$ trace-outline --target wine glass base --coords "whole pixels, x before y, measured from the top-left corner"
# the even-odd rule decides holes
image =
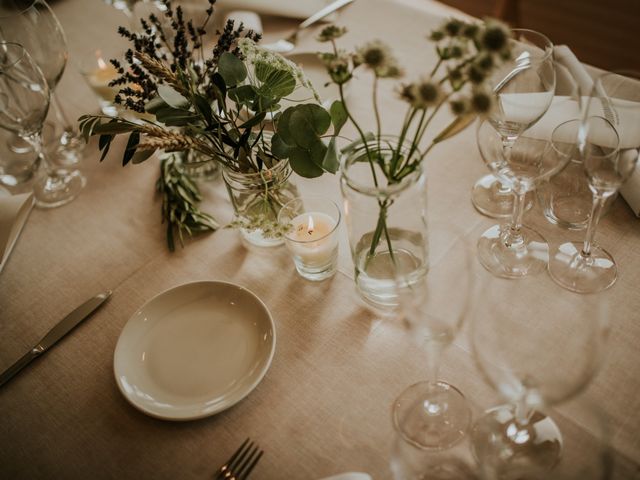
[[[489,410],[476,423],[470,433],[473,453],[479,463],[487,473],[491,473],[490,478],[510,479],[529,478],[536,475],[540,475],[553,469],[560,459],[563,446],[562,435],[556,423],[550,417],[539,411],[531,412],[527,425],[519,424],[516,420],[514,406],[501,406]]]
[[[434,385],[427,382],[419,382],[405,389],[394,402],[392,414],[394,425],[399,435],[407,442],[419,448],[439,450],[448,449],[463,439],[468,432],[471,422],[471,410],[465,397],[457,388],[445,382],[439,381]]]
[[[73,200],[80,192],[86,184],[86,178],[78,171],[57,170],[53,174],[42,179],[34,185],[34,194],[36,201],[36,206],[43,208],[55,208],[66,204]]]
[[[613,285],[617,278],[617,268],[613,258],[607,251],[592,244],[590,256],[581,255],[583,244],[578,242],[566,242],[551,250],[548,268],[549,274],[554,281],[564,288],[579,293],[594,293],[605,290]]]
[[[510,229],[509,225],[494,225],[483,233],[478,241],[478,258],[483,267],[496,276],[507,278],[517,278],[542,272],[547,268],[548,258],[548,245],[545,239],[536,231],[523,225],[520,229],[520,242],[508,243]]]
[[[474,207],[480,213],[491,218],[504,219],[508,219],[512,217],[514,206],[514,195],[510,189],[504,187],[496,176],[492,174],[487,174],[479,179],[473,186],[471,194],[471,200]],[[534,202],[528,196],[525,206],[525,211],[531,208]]]

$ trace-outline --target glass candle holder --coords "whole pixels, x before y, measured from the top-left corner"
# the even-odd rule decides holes
[[[284,225],[288,225],[288,229],[284,235],[285,243],[292,256],[296,270],[303,278],[314,281],[321,281],[334,275],[337,269],[338,251],[338,229],[341,219],[341,212],[336,203],[322,197],[309,196],[294,199],[287,203],[281,210],[278,217],[278,222]]]
[[[109,116],[116,116],[118,113],[118,108],[114,103],[114,99],[121,87],[115,87],[109,86],[110,82],[119,77],[117,70],[108,60],[112,57],[100,50],[94,52],[88,53],[78,62],[77,67],[88,85],[97,97],[102,113]],[[117,58],[122,57],[119,54]]]

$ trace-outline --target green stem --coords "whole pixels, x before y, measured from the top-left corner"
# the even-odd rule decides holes
[[[377,131],[377,139],[378,153],[381,149],[380,141],[381,133],[381,124],[378,106],[378,101],[377,97],[378,89],[378,77],[374,75],[373,90],[373,107],[376,121]]]
[[[372,174],[375,187],[377,188],[379,186],[373,163],[371,156],[370,150],[369,150],[366,137],[364,133],[350,112],[345,101],[344,92],[342,84],[338,84],[339,90],[340,98],[347,116],[351,121],[357,130],[360,136],[364,146]]]
[[[413,121],[413,119],[417,112],[416,108],[409,107],[403,123],[403,127],[400,134],[399,138],[398,145],[391,161],[391,166],[390,170],[392,179],[394,178],[400,156],[401,149],[405,139],[410,126]]]
[[[430,74],[430,77],[433,77],[441,65],[443,61],[442,57],[440,57],[438,61],[432,70]]]

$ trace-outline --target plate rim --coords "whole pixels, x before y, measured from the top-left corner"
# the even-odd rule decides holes
[[[128,403],[143,413],[157,419],[180,422],[200,419],[215,415],[235,405],[246,398],[261,382],[269,369],[273,360],[275,353],[277,337],[273,316],[265,303],[251,290],[241,285],[232,282],[216,280],[203,280],[188,282],[170,287],[156,294],[137,308],[124,324],[118,337],[114,351],[112,364],[114,377],[119,390]],[[170,292],[179,288],[197,284],[213,284],[230,286],[240,289],[247,293],[262,306],[267,315],[272,333],[272,340],[270,346],[269,354],[266,362],[255,380],[236,400],[226,404],[207,412],[202,412],[191,415],[183,416],[170,416],[164,415],[146,408],[142,405],[135,402],[125,390],[119,378],[116,363],[116,357],[122,336],[127,326],[131,322],[137,317],[138,313],[158,298]]]

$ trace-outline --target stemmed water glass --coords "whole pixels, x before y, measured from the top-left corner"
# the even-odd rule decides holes
[[[489,116],[489,120],[501,137],[506,157],[519,136],[541,118],[550,106],[555,91],[555,74],[552,55],[553,45],[547,37],[535,31],[524,29],[513,29],[514,38],[510,39],[513,60],[506,63],[494,72],[489,81],[496,96],[497,106]],[[515,199],[508,183],[502,182],[498,176],[492,173],[482,177],[473,187],[471,198],[476,209],[482,213],[493,218],[509,218],[513,212]]]
[[[49,106],[50,94],[47,82],[40,69],[24,48],[20,44],[0,42],[0,127],[18,135],[30,144],[39,155],[43,164],[34,182],[34,193],[38,206],[53,207],[62,205],[72,200],[82,188],[82,181],[78,175],[60,168],[53,168],[49,162],[42,144],[42,130]]]
[[[57,18],[47,3],[43,0],[3,0],[0,4],[0,40],[21,44],[29,53],[41,70],[47,82],[51,92],[52,104],[58,120],[63,125],[63,132],[60,137],[57,152],[58,160],[68,166],[76,165],[80,160],[81,153],[85,146],[84,142],[69,120],[58,102],[54,92],[64,72],[68,57],[66,38]]]
[[[545,413],[547,407],[568,399],[581,391],[594,376],[601,362],[608,331],[606,295],[580,295],[559,288],[545,275],[526,277],[515,282],[485,274],[483,291],[476,302],[472,324],[472,341],[474,356],[484,376],[509,404],[491,409],[478,420],[471,433],[471,438],[474,454],[490,478],[536,478],[554,467],[562,455],[563,439],[557,423]]]
[[[607,200],[614,195],[633,172],[638,159],[638,148],[640,144],[640,81],[621,75],[610,73],[596,79],[578,141],[585,170],[593,197],[593,204],[584,242],[565,242],[550,251],[549,272],[554,281],[563,287],[579,293],[588,293],[601,291],[613,285],[617,278],[617,266],[611,254],[594,242],[595,232]]]
[[[427,380],[407,387],[394,402],[392,413],[394,426],[399,434],[406,442],[419,448],[440,450],[449,448],[464,438],[471,423],[471,410],[464,396],[456,387],[438,379],[438,365],[441,352],[452,342],[470,311],[474,281],[472,250],[468,242],[456,228],[447,224],[431,224],[429,230],[429,271],[422,281],[416,284],[413,280],[398,273],[395,280],[399,301],[399,309],[405,325],[413,340],[426,350]]]
[[[481,156],[491,171],[504,183],[510,186],[516,197],[511,223],[492,226],[482,234],[478,242],[478,257],[482,265],[494,275],[507,278],[516,278],[540,272],[546,268],[548,256],[548,244],[541,234],[535,230],[522,224],[526,193],[534,190],[537,185],[560,171],[568,162],[570,158],[551,154],[548,140],[521,136],[505,151],[502,137],[486,120],[479,124],[477,132],[477,141]]]

